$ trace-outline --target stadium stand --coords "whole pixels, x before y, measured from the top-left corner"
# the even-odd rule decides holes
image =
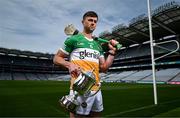
[[[99,37],[109,40],[112,38],[116,39],[124,46],[118,53],[115,58],[115,60],[110,70],[113,74],[114,71],[123,72],[119,74],[120,82],[125,82],[123,81],[131,82],[135,82],[135,81],[139,82],[148,81],[148,77],[152,83],[151,57],[149,37],[148,19],[146,15],[142,14],[135,18],[133,18],[128,26],[120,24],[112,28],[112,32],[102,32]],[[171,51],[176,49],[177,44],[173,42],[170,42],[158,45],[158,43],[161,43],[165,41],[171,41],[175,40],[179,42],[180,20],[180,6],[179,2],[171,2],[158,7],[157,9],[153,10],[152,23],[154,44],[155,42],[154,51],[156,58],[168,53]],[[158,60],[156,60],[156,68],[162,71],[157,71],[157,81],[161,81],[165,82],[172,81],[175,75],[178,79],[177,73],[179,72],[177,68],[179,68],[180,50],[178,52]],[[131,75],[121,79],[122,73],[130,73],[134,71],[138,71]],[[103,79],[104,80],[110,80],[109,76],[104,76]],[[170,71],[174,69],[175,67],[174,71]],[[115,79],[110,79],[113,80]]]
[[[132,76],[129,76],[123,79],[122,80],[126,82],[136,82],[145,78],[151,75],[152,75],[152,70],[141,70],[143,71],[139,71],[132,74]]]
[[[7,72],[3,73],[1,72],[0,76],[0,80],[12,80],[12,78],[11,73]]]
[[[163,83],[167,82],[176,76],[178,76],[176,75],[180,72],[179,69],[175,69],[177,68],[173,69],[165,69],[157,71],[156,72],[157,80],[156,78],[157,83],[162,83],[165,82]],[[151,75],[146,77],[138,82],[141,83],[149,83],[147,82],[152,83],[153,82],[152,75],[151,73]]]
[[[180,69],[178,70],[179,72],[171,81],[174,82],[180,82],[180,73]]]
[[[14,80],[27,80],[26,76],[22,73],[14,73],[13,76]]]
[[[116,82],[121,81],[125,78],[132,75],[132,74],[137,72],[133,71],[124,71],[126,72],[117,73],[119,74],[115,73],[110,73],[107,77],[106,75],[106,80],[104,81],[109,82]]]
[[[106,74],[102,73],[100,74],[102,81],[107,82],[129,82],[148,83],[152,83],[151,57],[149,37],[148,19],[146,15],[142,14],[134,18],[130,21],[129,25],[119,24],[112,28],[112,32],[106,31],[102,32],[99,37],[104,39],[109,40],[113,38],[119,41],[123,46],[118,52],[115,58],[114,62],[112,66]],[[53,61],[52,61],[54,54],[47,54],[39,52],[23,51],[15,49],[9,49],[0,47],[0,80],[50,80],[65,81],[69,81],[70,77],[67,70],[59,66],[53,64]],[[158,43],[161,43],[165,41],[175,41],[180,42],[179,36],[180,34],[180,3],[172,1],[161,6],[152,11],[152,19],[153,37],[155,45],[154,48],[155,58],[159,57],[170,52],[171,51],[176,49],[177,45],[176,43],[170,42],[158,45]],[[160,59],[156,60],[155,64],[157,71],[156,70],[157,82],[161,83],[180,82],[180,49],[177,52]]]
[[[34,73],[25,73],[25,75],[28,81],[29,80],[39,80],[36,74]]]

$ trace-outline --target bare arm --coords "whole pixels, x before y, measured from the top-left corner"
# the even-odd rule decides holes
[[[64,58],[68,56],[69,55],[67,55],[63,52],[60,50],[58,50],[58,51],[55,55],[53,59],[53,62],[54,64],[63,66],[69,70],[69,72],[72,76],[73,77],[77,77],[79,75],[80,71],[80,67],[70,62],[65,60]]]
[[[67,61],[66,62],[64,58],[68,56],[60,50],[58,50],[58,51],[55,55],[53,59],[53,63],[57,65],[61,65],[67,68],[69,68],[70,64],[71,63]]]
[[[106,61],[104,57],[100,58],[100,69],[102,72],[106,72],[111,65],[112,65],[114,58],[114,56],[110,55],[109,54],[107,58]]]
[[[102,72],[106,72],[111,65],[112,65],[116,51],[116,48],[114,47],[116,43],[119,43],[117,41],[113,40],[109,41],[112,42],[108,44],[108,46],[110,50],[109,49],[109,54],[107,58],[106,59],[103,57],[101,57],[99,61],[100,61],[100,69]]]

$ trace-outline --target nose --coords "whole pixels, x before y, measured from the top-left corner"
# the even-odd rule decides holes
[[[90,24],[93,26],[96,24],[93,22]]]

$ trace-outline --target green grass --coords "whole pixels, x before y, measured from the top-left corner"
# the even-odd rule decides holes
[[[108,83],[102,83],[102,89],[104,106],[104,110],[101,116],[108,117],[167,117],[180,117],[180,85],[157,85],[158,91],[158,105],[154,105],[153,96],[153,90],[152,85],[134,84],[109,83]],[[9,116],[7,117],[35,117],[33,116],[40,117],[38,116],[45,117],[65,117],[70,115],[63,111],[58,103],[59,98],[63,96],[68,94],[69,90],[69,82],[45,81],[0,81],[0,116],[3,117]]]

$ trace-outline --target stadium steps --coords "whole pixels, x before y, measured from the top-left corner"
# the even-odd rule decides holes
[[[179,73],[167,81],[170,82],[171,81],[179,75],[180,75],[180,71]]]
[[[113,73],[103,74],[101,77],[102,80],[106,82],[116,82],[121,80],[119,79],[122,79],[127,76],[131,74],[129,70],[128,72],[118,72],[114,73],[116,72]],[[132,70],[132,72],[133,72],[133,71]]]
[[[122,78],[116,80],[115,82],[122,81],[126,78],[131,76],[136,73],[137,73],[137,71],[133,72],[135,71],[126,71],[130,73],[124,76],[122,76]]]
[[[139,81],[141,81],[146,78],[152,75],[152,73],[138,80]]]
[[[127,77],[124,79],[123,80],[123,81],[130,82],[136,82],[141,80],[145,78],[146,77],[151,75],[151,70],[140,70],[142,71],[137,71],[137,72],[132,74],[131,76]]]
[[[37,77],[41,80],[48,80],[48,79],[45,74],[39,74],[41,73],[37,74]]]
[[[11,73],[3,72],[0,74],[0,80],[12,80],[12,78]]]
[[[27,78],[29,79],[27,80],[39,80],[36,74],[30,73],[25,73]]]
[[[180,72],[177,72],[177,69],[164,69],[162,70],[156,71],[156,82],[167,82],[172,78]],[[151,78],[153,78],[152,75],[149,76],[145,78],[138,82],[148,82],[152,83],[153,81],[153,79]]]
[[[13,76],[14,80],[27,80],[24,73],[13,73]]]
[[[26,74],[26,72],[24,75],[27,81],[28,79],[29,81],[29,79]]]
[[[168,81],[168,82],[171,82],[171,81],[180,81],[180,72]],[[180,70],[179,70],[180,71]]]

